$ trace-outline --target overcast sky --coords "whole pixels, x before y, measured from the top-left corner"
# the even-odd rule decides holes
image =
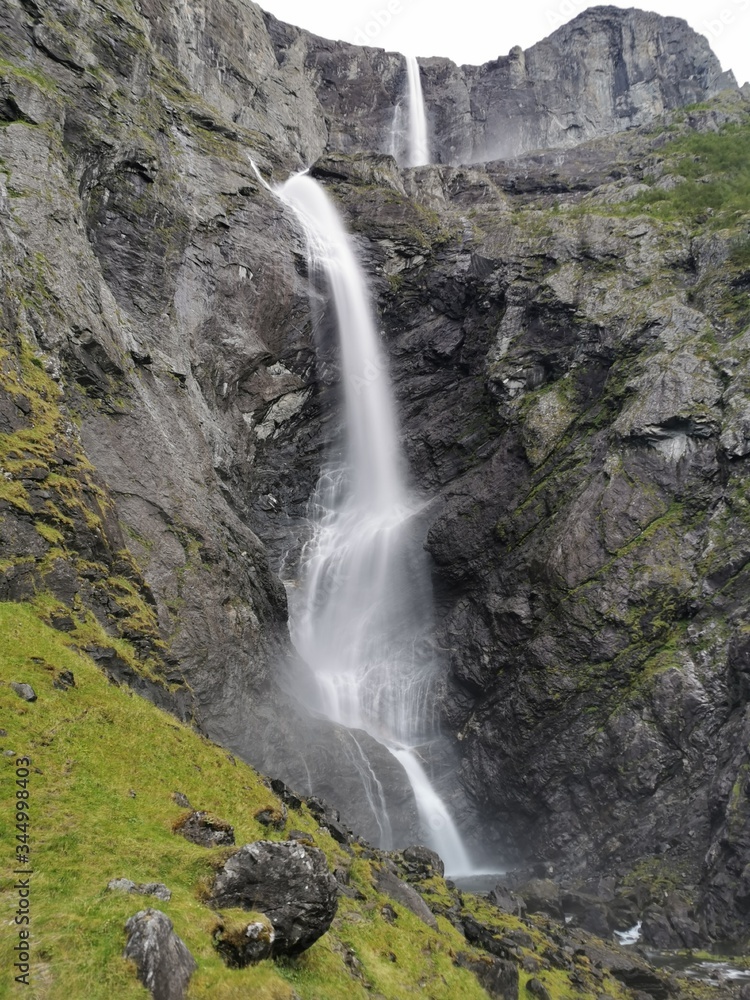
[[[486,0],[454,0],[437,4],[432,0],[260,0],[261,6],[281,19],[313,31],[325,37],[372,45],[417,56],[446,56],[459,63],[480,64],[507,53],[515,44],[527,48],[592,3],[579,0],[514,0],[508,5]],[[724,69],[733,69],[740,85],[750,79],[750,0],[654,0],[641,4],[609,0],[611,4],[626,8],[636,5],[662,14],[686,18],[693,28],[708,38]]]

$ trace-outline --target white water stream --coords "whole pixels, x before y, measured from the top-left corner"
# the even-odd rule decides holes
[[[401,166],[414,167],[426,165],[431,162],[431,157],[426,110],[421,81],[420,68],[416,57],[406,56],[407,84],[405,102],[399,101],[394,110],[390,141],[390,150]]]
[[[426,112],[419,65],[416,57],[406,56],[408,87],[408,110],[409,114],[408,133],[408,159],[407,166],[414,167],[430,164],[430,153]]]
[[[422,548],[410,541],[409,521],[417,509],[406,491],[390,384],[371,310],[366,282],[339,214],[321,186],[307,175],[295,175],[276,192],[292,209],[305,230],[312,264],[325,273],[339,336],[347,439],[345,461],[323,471],[313,502],[314,532],[302,555],[300,592],[292,607],[292,634],[296,647],[312,671],[313,683],[305,694],[311,709],[348,728],[365,730],[399,759],[412,786],[426,842],[441,855],[449,873],[468,873],[472,866],[453,821],[420,762],[419,748],[437,737],[434,703],[435,662],[431,640],[432,610],[428,570]],[[390,847],[390,824],[381,785],[358,744],[361,759],[355,760],[380,827],[383,847]]]

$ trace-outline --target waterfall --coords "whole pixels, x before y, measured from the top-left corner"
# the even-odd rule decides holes
[[[390,152],[401,166],[412,167],[427,165],[431,160],[425,104],[421,82],[420,68],[416,57],[405,57],[407,73],[407,88],[404,100],[399,100],[394,109],[390,138]]]
[[[327,282],[339,335],[346,433],[345,456],[322,471],[312,505],[313,534],[302,553],[299,590],[290,602],[292,639],[311,672],[309,689],[302,693],[309,708],[348,728],[365,730],[401,761],[413,790],[426,841],[440,854],[451,873],[467,873],[472,867],[452,819],[420,763],[420,749],[438,736],[434,687],[436,667],[432,640],[432,603],[426,554],[410,533],[410,520],[419,508],[406,490],[395,412],[387,370],[370,305],[366,282],[339,214],[321,186],[306,175],[294,176],[276,191],[294,211],[306,234],[312,266],[319,269]],[[386,808],[378,780],[368,762],[359,760],[366,782],[366,794],[374,809]],[[382,832],[390,829],[387,816],[377,817]],[[382,847],[391,847],[384,832]]]
[[[416,57],[406,56],[408,87],[408,153],[407,166],[412,167],[426,165],[431,162],[425,105],[421,82],[420,68]]]

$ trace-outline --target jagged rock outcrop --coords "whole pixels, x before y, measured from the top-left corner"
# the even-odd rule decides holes
[[[518,155],[535,149],[564,148],[653,121],[667,110],[697,102],[737,85],[731,72],[723,73],[706,40],[679,18],[667,18],[640,10],[603,6],[590,8],[526,51],[516,46],[509,54],[481,67],[455,67],[446,60],[424,60],[425,88],[441,162],[468,163]]]

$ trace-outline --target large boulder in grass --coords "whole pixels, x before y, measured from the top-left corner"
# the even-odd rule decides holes
[[[185,997],[189,981],[197,965],[186,945],[175,933],[172,922],[163,912],[151,908],[137,913],[126,922],[128,938],[123,957],[133,960],[136,966],[139,980],[151,993],[155,1000],[181,1000]]]
[[[329,929],[337,910],[339,894],[337,882],[329,870],[325,856],[321,850],[296,841],[271,842],[260,841],[244,846],[227,860],[215,879],[210,901],[216,908],[238,908],[261,912],[267,916],[274,928],[272,955],[297,955],[306,950]]]

